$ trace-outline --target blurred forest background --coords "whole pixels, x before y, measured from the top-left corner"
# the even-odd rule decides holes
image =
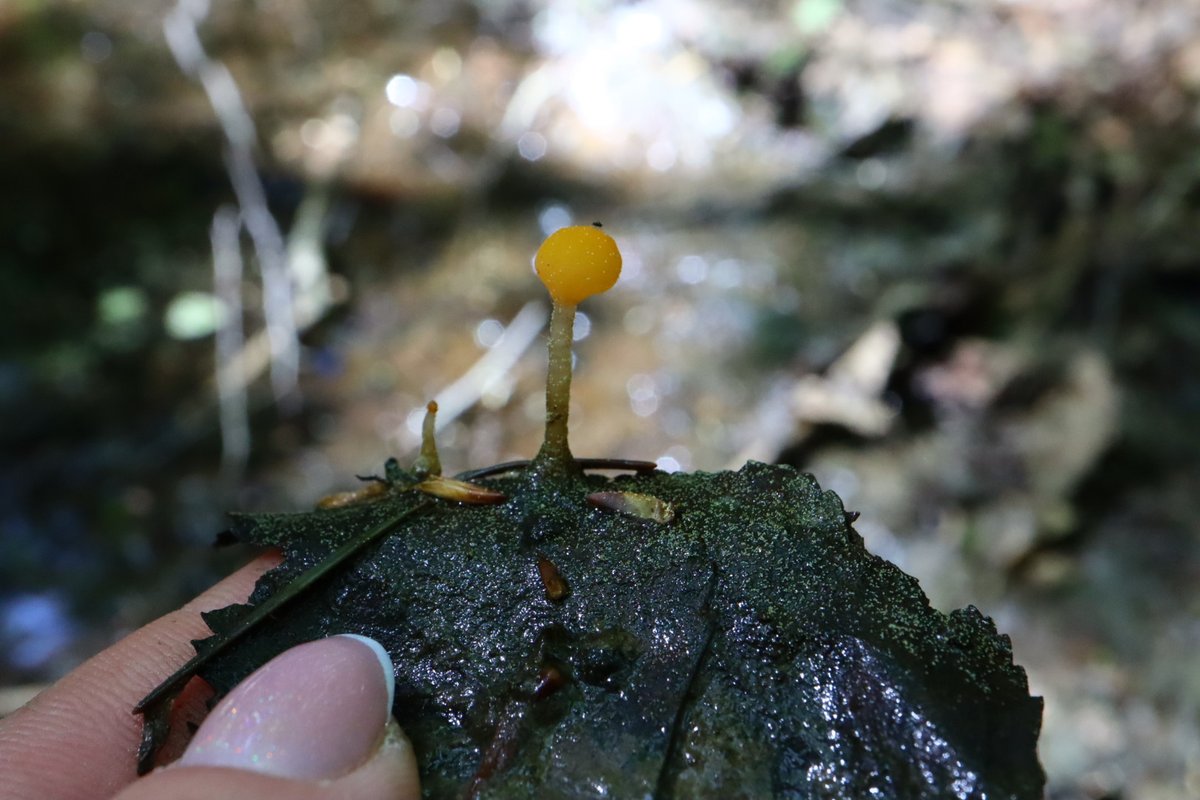
[[[533,454],[541,437],[546,301],[529,262],[542,237],[563,224],[603,221],[627,256],[618,288],[581,308],[572,442],[577,455],[656,459],[664,469],[723,470],[751,458],[797,464],[843,497],[870,549],[915,575],[941,611],[972,603],[997,620],[1046,705],[1041,751],[1052,799],[1200,797],[1200,56],[1200,4],[1173,1],[642,0],[426,0],[179,0],[5,0],[0,6],[0,681],[4,710],[122,634],[186,600],[248,556],[210,549],[226,509],[300,509],[415,451],[422,404],[440,399],[442,460],[451,472]]]

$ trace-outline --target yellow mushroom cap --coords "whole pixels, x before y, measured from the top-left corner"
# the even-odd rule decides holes
[[[606,291],[614,285],[620,274],[622,258],[614,239],[595,226],[572,226],[560,229],[547,238],[536,253],[535,266],[538,276],[558,304],[574,306],[587,297]]]

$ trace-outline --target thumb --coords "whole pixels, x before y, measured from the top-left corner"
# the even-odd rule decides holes
[[[302,800],[396,798],[415,800],[421,796],[412,746],[391,718],[394,681],[392,662],[380,644],[366,637],[343,635],[311,642],[290,649],[261,667],[226,696],[203,722],[179,761],[127,786],[114,800],[142,800],[167,797],[183,800],[257,800],[286,797]]]

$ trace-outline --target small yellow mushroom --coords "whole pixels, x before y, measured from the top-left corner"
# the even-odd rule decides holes
[[[588,297],[606,291],[614,285],[620,274],[622,258],[615,241],[597,226],[572,226],[558,230],[545,240],[535,256],[535,266],[538,276],[549,292],[553,301],[548,344],[549,358],[546,395],[546,423],[545,440],[535,462],[564,465],[573,463],[567,439],[573,327],[577,304]]]
[[[535,255],[535,267],[538,275],[556,303],[565,306],[574,306],[590,296],[605,292],[615,284],[621,272],[622,257],[614,239],[596,226],[572,226],[560,229],[545,240]]]

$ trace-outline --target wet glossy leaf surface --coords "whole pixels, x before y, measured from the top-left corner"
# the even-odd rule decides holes
[[[737,473],[649,474],[613,479],[527,472],[477,481],[509,496],[501,505],[471,506],[400,494],[359,506],[300,514],[236,516],[232,532],[244,541],[281,546],[287,560],[261,580],[250,602],[259,605],[348,542],[415,508],[411,513],[202,664],[197,671],[222,694],[275,654],[301,642],[343,631],[365,634],[382,642],[394,658],[397,676],[395,715],[416,746],[426,797],[533,797],[1040,797],[1044,778],[1035,753],[1042,701],[1029,696],[1024,671],[1012,664],[1009,641],[972,607],[946,616],[930,608],[915,580],[864,550],[837,497],[794,469],[751,463]],[[595,491],[637,492],[660,498],[677,511],[670,525],[594,508],[585,499]],[[205,616],[218,636],[235,628],[248,607],[234,606]],[[552,602],[544,583],[542,560],[550,561],[571,591]]]

